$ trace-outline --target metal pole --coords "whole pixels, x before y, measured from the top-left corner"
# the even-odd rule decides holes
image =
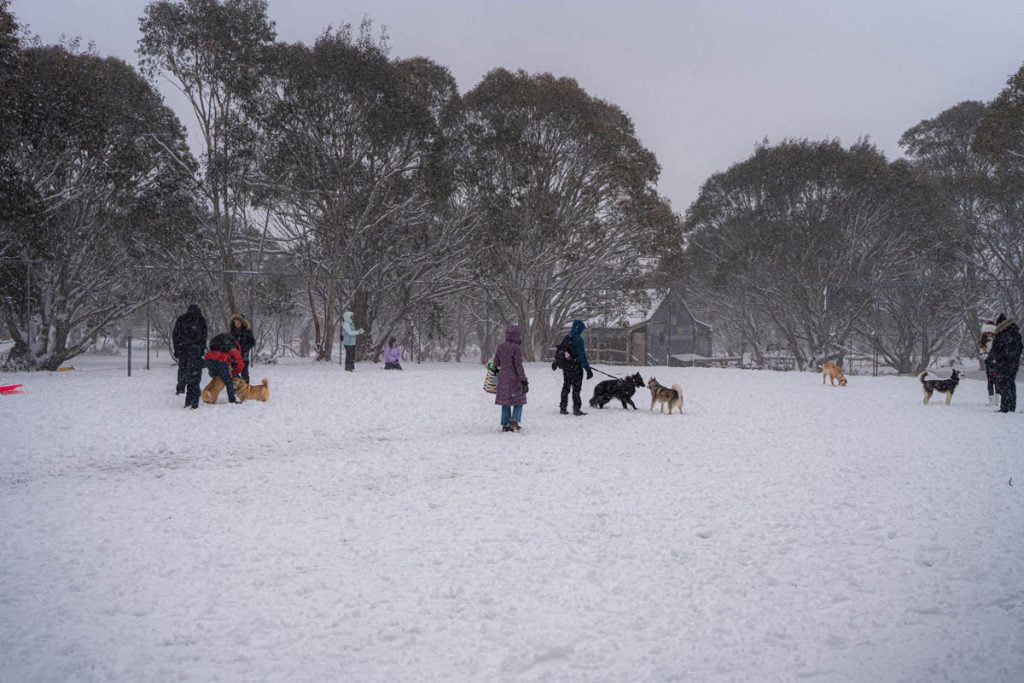
[[[151,309],[149,299],[148,275],[145,276],[145,295],[147,296],[146,315],[146,370],[150,371],[150,349],[151,327]]]
[[[127,367],[127,376],[131,378],[132,372],[132,339],[131,332],[129,332],[128,337]]]
[[[670,309],[667,316],[667,336],[666,359],[666,366],[671,367],[672,341],[672,327],[673,323],[672,312]]]
[[[876,285],[875,289],[874,312],[874,333],[873,356],[873,376],[878,377],[878,355],[880,330],[879,323],[879,311],[878,288]]]
[[[26,261],[26,290],[25,294],[26,308],[26,343],[31,351],[33,345],[31,333],[32,319],[31,290],[31,271],[32,265],[31,261]]]
[[[485,331],[485,336],[486,348],[483,352],[485,360],[492,351],[491,338],[491,317],[490,317],[492,301],[491,300],[491,293],[489,287],[487,289],[487,319]]]

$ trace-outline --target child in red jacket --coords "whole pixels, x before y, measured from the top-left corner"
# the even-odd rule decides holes
[[[210,343],[211,350],[204,355],[204,360],[209,372],[210,377],[220,377],[227,390],[229,403],[239,403],[236,398],[232,377],[241,374],[245,366],[239,344],[233,340],[229,334],[225,333],[216,336]]]

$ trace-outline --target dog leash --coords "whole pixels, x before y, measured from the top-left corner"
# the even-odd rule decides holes
[[[597,372],[610,378],[618,380],[622,380],[623,378],[618,377],[605,372],[593,367],[590,369],[592,369]]]

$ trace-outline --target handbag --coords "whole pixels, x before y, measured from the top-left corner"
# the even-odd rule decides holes
[[[491,394],[496,394],[497,390],[496,386],[498,369],[495,367],[493,362],[488,362],[486,368],[486,373],[483,388],[484,391]]]

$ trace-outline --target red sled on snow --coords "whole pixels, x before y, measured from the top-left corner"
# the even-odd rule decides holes
[[[25,393],[22,388],[22,384],[11,384],[13,385],[0,386],[0,395],[6,395],[21,394]]]

